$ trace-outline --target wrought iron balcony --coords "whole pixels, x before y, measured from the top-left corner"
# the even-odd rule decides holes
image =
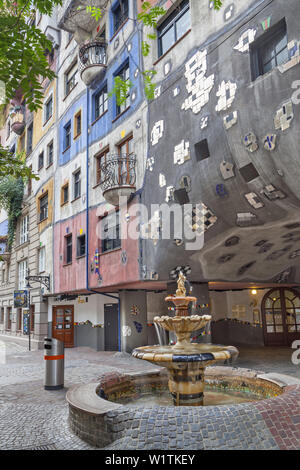
[[[19,105],[15,105],[17,106],[12,107],[10,113],[11,130],[17,134],[17,135],[21,135],[23,132],[25,128],[25,123],[24,110],[23,106]]]
[[[101,81],[101,75],[104,75],[106,68],[107,61],[107,57],[106,53],[107,45],[104,41],[95,40],[81,46],[79,50],[79,67],[81,78],[88,87],[96,77]]]
[[[99,165],[101,173],[100,180],[100,184],[105,200],[111,204],[115,205],[119,205],[119,197],[125,197],[129,198],[132,193],[136,191],[136,156],[132,154],[130,155],[115,155],[111,154],[106,156],[105,161]]]

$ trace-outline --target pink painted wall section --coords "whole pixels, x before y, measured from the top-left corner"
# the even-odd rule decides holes
[[[77,258],[77,237],[82,234],[86,234],[86,214],[83,212],[71,218],[61,222],[55,225],[54,230],[54,289],[56,293],[73,291],[85,289],[86,284],[85,267],[85,256]],[[72,234],[72,263],[67,265],[66,264],[66,244],[65,236],[71,234]]]

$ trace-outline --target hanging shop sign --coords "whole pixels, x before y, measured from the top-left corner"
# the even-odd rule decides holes
[[[14,308],[28,308],[28,291],[26,290],[18,290],[14,291]]]

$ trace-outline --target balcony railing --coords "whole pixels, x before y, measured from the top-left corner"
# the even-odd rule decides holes
[[[24,108],[20,105],[21,106],[14,106],[10,112],[11,130],[17,134],[17,135],[21,135],[23,133],[25,126]]]
[[[107,44],[103,41],[96,40],[83,45],[79,48],[79,67],[81,78],[86,85],[90,85],[92,81],[96,78],[101,79],[100,75],[102,75],[105,73],[107,61],[107,56],[106,52],[107,48]]]
[[[118,205],[120,196],[130,198],[131,193],[135,192],[136,186],[136,156],[132,154],[130,155],[113,155],[111,154],[106,156],[105,162],[101,163],[100,166],[101,171],[100,184],[105,200],[114,205]]]

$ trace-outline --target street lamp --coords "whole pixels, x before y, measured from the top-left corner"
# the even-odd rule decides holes
[[[31,349],[31,320],[30,303],[30,290],[32,286],[31,286],[27,277],[26,278],[27,281],[26,288],[28,292],[28,303],[29,321],[28,327],[29,343],[29,352]]]

